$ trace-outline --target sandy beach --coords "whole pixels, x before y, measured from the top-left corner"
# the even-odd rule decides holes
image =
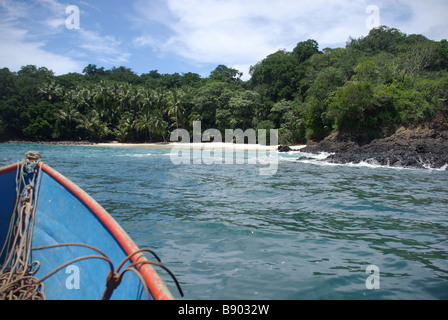
[[[38,141],[16,140],[8,140],[0,143],[10,143],[33,144],[62,145],[68,145],[103,147],[139,149],[153,149],[168,150],[173,148],[184,149],[221,149],[226,150],[230,149],[237,150],[269,151],[278,150],[279,145],[242,144],[237,144],[220,142],[204,143],[185,143],[171,142],[163,143],[165,142],[147,143],[122,143],[114,141],[112,142],[103,142],[77,141]],[[290,149],[294,151],[302,149],[307,147],[307,145],[289,145]]]
[[[240,144],[224,143],[220,142],[216,143],[178,143],[174,142],[164,143],[124,143],[112,142],[110,143],[99,143],[93,144],[90,146],[103,147],[128,148],[139,149],[170,149],[174,148],[181,149],[221,149],[226,150],[231,149],[236,150],[259,151],[273,151],[278,149],[277,145],[269,146],[271,145],[247,144]],[[305,147],[305,145],[298,146],[291,146],[291,149],[297,150]]]

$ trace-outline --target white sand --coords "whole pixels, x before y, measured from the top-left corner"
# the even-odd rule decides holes
[[[276,145],[272,146],[268,145],[248,144],[216,143],[178,143],[174,142],[166,143],[122,143],[115,142],[111,143],[97,143],[92,146],[103,147],[130,148],[141,149],[170,149],[174,148],[186,149],[190,148],[195,149],[223,149],[246,150],[277,150],[278,146]]]
[[[214,143],[178,143],[174,142],[162,143],[125,143],[114,142],[110,143],[100,143],[94,144],[91,146],[102,147],[129,148],[138,149],[161,149],[168,150],[173,148],[180,149],[188,149],[190,148],[195,150],[200,149],[219,149],[226,150],[231,149],[235,150],[260,151],[274,151],[278,149],[278,145],[274,145],[272,146],[268,145],[250,144],[238,144],[218,142]],[[294,150],[299,150],[307,146],[305,145],[294,145],[289,147]]]

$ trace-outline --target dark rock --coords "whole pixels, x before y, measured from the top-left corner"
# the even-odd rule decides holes
[[[289,152],[293,150],[288,146],[279,146],[278,149],[279,152]]]
[[[425,153],[426,151],[426,146],[424,145],[418,145],[415,149],[416,152],[419,153]]]
[[[356,164],[362,162],[373,163],[387,166],[421,168],[427,167],[434,168],[448,168],[448,130],[443,130],[435,133],[434,130],[422,129],[417,130],[402,130],[389,137],[377,139],[363,138],[357,134],[345,133],[334,133],[318,143],[312,143],[301,151],[312,153],[326,152],[335,153],[326,159],[326,161],[343,164],[348,163],[352,163]]]
[[[316,160],[316,158],[309,157],[303,156],[300,157],[296,159],[297,161],[308,160]]]

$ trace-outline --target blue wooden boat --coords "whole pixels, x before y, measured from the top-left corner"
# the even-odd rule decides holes
[[[177,280],[167,268],[153,260],[158,258],[154,253],[149,260],[118,224],[98,203],[72,182],[43,162],[38,153],[27,152],[26,158],[15,164],[0,168],[0,296],[4,299],[97,300],[101,299],[130,300],[152,299],[159,300],[170,300],[174,298],[155,269],[160,267],[166,270],[173,278],[181,293]]]

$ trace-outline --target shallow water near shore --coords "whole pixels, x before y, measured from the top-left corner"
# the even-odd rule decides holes
[[[448,172],[436,170],[400,169],[369,165],[330,165],[320,161],[296,161],[297,154],[278,154],[278,169],[275,175],[259,175],[261,164],[173,164],[168,151],[96,147],[11,144],[0,144],[0,166],[16,162],[29,150],[40,151],[46,162],[81,187],[103,206],[123,227],[139,247],[153,249],[177,277],[188,299],[448,299]],[[372,278],[365,268],[373,264],[379,268],[379,289],[368,290],[366,285]],[[180,299],[173,282],[163,270],[158,271],[176,298]]]

